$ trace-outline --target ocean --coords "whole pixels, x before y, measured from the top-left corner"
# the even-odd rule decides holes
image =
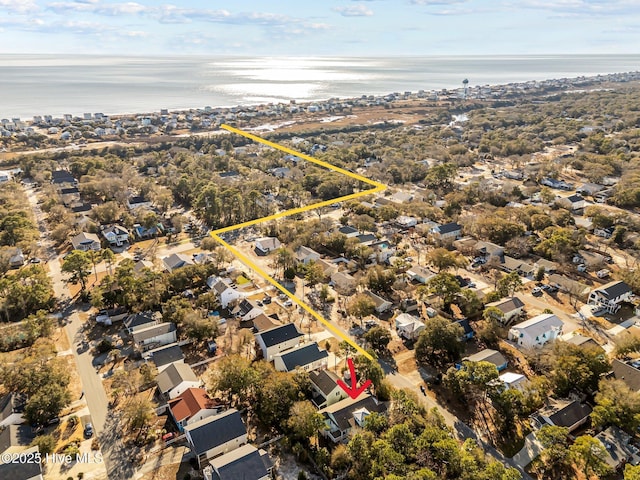
[[[156,112],[163,108],[174,110],[193,108],[230,106],[276,102],[321,100],[333,97],[343,98],[399,92],[461,87],[463,79],[468,79],[471,86],[634,71],[640,70],[640,55],[463,56],[379,57],[233,57],[229,56],[133,57],[59,55],[5,55],[0,55],[0,118],[18,117],[29,120],[33,115],[80,115],[85,112],[111,114]]]

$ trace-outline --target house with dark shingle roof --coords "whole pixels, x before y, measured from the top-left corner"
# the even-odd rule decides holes
[[[124,321],[124,325],[130,335],[137,331],[158,324],[158,320],[154,316],[152,312],[142,312],[140,313],[135,313],[128,316]]]
[[[161,372],[170,365],[174,363],[184,363],[184,354],[180,346],[176,343],[165,346],[152,351],[148,352],[151,356],[153,362],[157,368],[159,373]]]
[[[162,346],[171,344],[177,342],[177,330],[176,325],[172,322],[165,322],[138,330],[133,333],[133,341],[136,346],[144,351]]]
[[[9,393],[0,398],[0,428],[13,425],[24,423],[24,417],[23,415],[27,399],[25,395],[13,392],[15,393]]]
[[[230,409],[222,413],[199,421],[185,427],[185,432],[187,440],[192,452],[196,457],[198,462],[199,468],[203,468],[210,460],[232,451],[247,443],[247,434],[246,429],[239,412],[235,409]]]
[[[311,371],[327,367],[328,359],[328,352],[325,350],[321,350],[316,342],[312,342],[283,352],[278,354],[274,355],[274,366],[277,371],[290,372],[300,369],[307,371]]]
[[[431,233],[440,239],[446,239],[450,238],[455,240],[461,237],[462,230],[462,226],[456,222],[453,222],[435,227],[431,230]]]
[[[266,451],[257,448],[250,444],[246,444],[226,454],[210,460],[210,464],[205,469],[210,471],[212,479],[221,480],[266,480],[270,479],[273,465]]]
[[[232,303],[239,299],[244,297],[244,294],[232,287],[229,279],[215,276],[212,276],[207,279],[207,285],[215,294],[223,308],[227,308]]]
[[[591,291],[588,298],[587,304],[592,305],[597,305],[601,307],[611,314],[615,313],[619,310],[621,303],[630,301],[632,294],[631,287],[622,281],[613,281]]]
[[[156,376],[156,380],[160,394],[169,399],[175,398],[184,392],[187,388],[199,388],[203,384],[193,371],[190,366],[184,363],[173,363]]]
[[[42,480],[43,478],[42,464],[38,461],[22,461],[24,462],[8,463],[0,463],[0,478],[8,480]],[[20,452],[20,455],[27,459],[33,458],[35,455],[39,455],[39,448],[36,446]]]
[[[304,336],[297,328],[294,323],[290,323],[259,332],[255,335],[256,340],[262,351],[264,359],[268,361],[272,361],[275,355],[279,353],[295,347],[301,342]]]
[[[541,428],[546,425],[566,427],[569,433],[573,431],[588,421],[592,408],[586,404],[582,404],[578,401],[562,400],[556,400],[539,410],[530,417],[532,426],[537,429]]]
[[[162,261],[164,266],[167,271],[172,272],[180,268],[187,266],[194,265],[192,258],[186,255],[178,253],[174,253],[162,259]]]
[[[386,406],[368,393],[363,393],[355,399],[347,398],[324,408],[317,412],[322,415],[325,421],[325,428],[320,431],[321,434],[335,443],[343,442],[347,440],[353,428],[359,427],[362,428],[367,416],[374,412],[382,414],[386,413]]]
[[[220,413],[223,407],[221,404],[211,399],[203,388],[188,388],[180,395],[169,401],[169,411],[180,431],[184,431],[184,427]]]
[[[636,392],[640,391],[640,369],[616,359],[613,359],[611,364],[613,377],[624,382],[630,389]]]
[[[0,453],[11,452],[24,449],[24,447],[31,443],[35,436],[30,425],[9,425],[4,428],[0,429]]]
[[[325,369],[308,372],[312,390],[312,400],[316,407],[320,409],[334,404],[343,399],[347,398],[346,392],[337,384],[338,376],[329,370]]]
[[[503,314],[498,318],[494,318],[505,325],[509,325],[513,319],[519,316],[522,312],[525,305],[519,298],[514,296],[514,297],[507,298],[486,304],[485,307],[494,307],[500,310]]]

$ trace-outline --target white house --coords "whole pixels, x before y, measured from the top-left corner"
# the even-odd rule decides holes
[[[562,334],[563,322],[554,314],[542,314],[526,321],[513,325],[509,331],[509,340],[516,342],[519,345],[525,347],[537,347],[555,339]]]
[[[347,397],[347,393],[337,384],[338,376],[326,368],[309,372],[309,376],[312,392],[312,400],[316,407],[320,409],[333,404]]]
[[[425,327],[424,323],[412,315],[405,313],[401,313],[395,318],[396,329],[399,336],[408,340],[416,340]]]
[[[10,172],[6,171],[0,171],[0,183],[4,183],[10,181],[12,178],[12,176]]]
[[[575,194],[570,196],[558,199],[557,203],[566,208],[574,212],[581,210],[585,208],[587,204],[586,200],[579,194]]]
[[[462,226],[455,222],[451,222],[451,223],[440,225],[432,229],[431,233],[437,237],[442,240],[451,238],[452,239],[456,239],[460,238],[462,231]]]
[[[274,366],[277,371],[290,372],[300,369],[307,371],[311,371],[327,367],[328,359],[328,352],[325,350],[321,350],[316,342],[313,342],[273,355]]]
[[[156,380],[160,394],[169,399],[173,399],[179,396],[186,390],[190,388],[199,388],[202,383],[193,371],[190,366],[184,363],[173,363],[156,376]]]
[[[256,252],[260,255],[266,255],[272,251],[273,251],[281,247],[281,242],[275,237],[263,237],[255,240],[255,248]]]
[[[508,298],[486,304],[485,307],[495,307],[502,313],[501,316],[494,318],[507,326],[511,321],[522,313],[525,304],[516,296]]]
[[[429,268],[418,265],[413,265],[406,273],[407,277],[411,280],[422,284],[426,284],[429,280],[435,276],[436,274],[429,269]]]
[[[151,208],[152,202],[140,196],[133,196],[128,198],[126,202],[129,209],[134,210],[141,208]]]
[[[244,294],[230,286],[230,282],[228,279],[214,276],[212,276],[207,279],[207,286],[215,293],[223,308],[227,308],[229,304],[241,298],[244,298]]]
[[[169,411],[181,432],[187,426],[220,413],[222,406],[210,398],[205,390],[201,388],[188,388],[180,395],[169,401]]]
[[[391,302],[384,299],[376,294],[368,290],[364,292],[375,304],[375,311],[379,314],[387,311],[392,308],[393,304]]]
[[[197,458],[199,467],[203,468],[210,460],[236,449],[247,443],[247,434],[246,429],[239,412],[235,409],[230,409],[222,413],[199,421],[185,427],[185,432],[187,440],[192,452]]]
[[[632,294],[632,290],[625,282],[619,281],[613,281],[591,291],[589,295],[587,303],[590,305],[596,305],[606,310],[610,313],[614,313],[618,311],[621,303],[630,301]]]
[[[82,232],[75,236],[71,238],[71,242],[74,249],[77,250],[87,251],[92,250],[97,251],[101,249],[100,238],[95,234]]]
[[[290,323],[265,330],[260,332],[255,335],[257,342],[263,353],[263,358],[268,361],[272,361],[277,354],[295,347],[301,342],[304,336],[293,323]]]
[[[354,427],[363,427],[365,418],[370,414],[374,412],[382,414],[386,412],[386,407],[374,397],[368,394],[362,394],[355,399],[347,398],[321,409],[318,413],[322,415],[325,421],[325,427],[319,433],[335,443],[346,441]]]
[[[312,261],[316,261],[320,258],[320,254],[316,252],[311,248],[304,246],[300,246],[296,252],[296,256],[297,260],[305,265]]]
[[[254,319],[264,313],[264,310],[261,308],[253,301],[245,298],[241,300],[239,304],[233,309],[231,313],[236,316],[240,318],[242,322],[246,322]]]
[[[498,379],[506,389],[514,389],[523,390],[528,380],[527,377],[521,374],[510,372],[506,372],[499,376]]]
[[[108,241],[110,245],[121,246],[129,241],[129,233],[127,229],[119,225],[112,225],[103,229],[101,232],[104,238]]]
[[[135,331],[132,336],[135,344],[142,350],[147,350],[170,344],[177,341],[177,334],[176,325],[172,322],[166,322],[151,326]]]

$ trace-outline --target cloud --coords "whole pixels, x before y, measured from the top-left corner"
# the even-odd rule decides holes
[[[510,2],[506,5],[516,8],[525,8],[546,11],[551,14],[563,16],[582,16],[603,15],[638,14],[638,0],[535,0],[520,0],[517,2]]]
[[[26,14],[32,13],[39,10],[39,6],[35,2],[34,0],[0,0],[0,10],[5,10],[9,12],[9,13]]]
[[[451,5],[465,3],[469,0],[411,0],[411,4],[425,6],[438,6]]]
[[[368,8],[363,4],[358,4],[360,5],[337,7],[333,8],[333,10],[345,17],[355,17],[372,16],[374,12]]]

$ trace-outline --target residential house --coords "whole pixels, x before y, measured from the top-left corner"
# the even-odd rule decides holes
[[[7,171],[0,170],[0,183],[4,183],[9,181],[13,178],[11,173]]]
[[[611,426],[594,436],[602,445],[606,451],[605,461],[614,471],[619,469],[628,463],[635,465],[640,464],[640,456],[637,447],[633,445],[631,436],[616,426]]]
[[[315,262],[315,264],[322,269],[323,276],[327,278],[330,278],[332,274],[338,272],[339,267],[335,263],[322,259],[320,259]]]
[[[22,450],[32,442],[35,436],[30,425],[22,424],[20,425],[9,425],[0,429],[0,454],[5,453],[16,453]]]
[[[247,443],[247,434],[246,429],[239,412],[235,409],[230,409],[222,413],[204,419],[189,425],[184,428],[187,440],[192,452],[195,456],[198,462],[199,468],[203,468],[210,460],[236,449]]]
[[[67,171],[63,170],[52,171],[52,175],[51,182],[52,184],[59,188],[63,188],[75,186],[77,185],[77,181],[72,174]]]
[[[396,217],[395,222],[397,225],[404,229],[408,229],[416,226],[418,222],[416,218],[404,215],[399,215],[401,216]]]
[[[290,323],[272,328],[255,334],[256,340],[262,351],[264,360],[272,361],[277,354],[295,347],[301,342],[304,336],[297,328],[294,323]]]
[[[126,200],[127,206],[130,210],[134,210],[142,208],[150,209],[152,205],[152,201],[148,200],[141,196],[131,196]]]
[[[414,199],[414,195],[411,193],[399,191],[393,194],[388,198],[390,202],[394,203],[399,205],[402,204],[410,202]]]
[[[263,313],[252,319],[252,328],[254,333],[262,332],[263,331],[268,330],[277,326],[272,320],[277,319],[277,314],[273,314],[272,316],[268,316]]]
[[[508,333],[509,340],[516,342],[519,346],[528,347],[537,347],[555,339],[562,334],[563,323],[555,314],[542,314],[512,326]]]
[[[485,307],[495,307],[503,314],[494,318],[505,325],[509,325],[513,319],[519,317],[521,314],[525,305],[519,298],[514,296],[514,297],[507,298],[486,304]]]
[[[144,269],[147,269],[153,271],[154,267],[153,263],[147,260],[139,260],[139,261],[135,263],[133,269],[133,273],[137,275],[141,275],[144,271]]]
[[[158,320],[152,312],[142,312],[129,315],[124,321],[124,325],[130,335],[137,331],[143,329],[153,326],[158,324]]]
[[[443,225],[440,225],[432,229],[431,233],[440,240],[451,239],[455,240],[460,238],[462,233],[462,226],[455,222],[451,222]]]
[[[552,261],[541,258],[535,262],[534,266],[536,267],[536,271],[540,268],[544,268],[545,273],[549,274],[553,273],[557,270],[558,266],[558,264]]]
[[[211,399],[203,388],[189,388],[168,402],[169,411],[180,431],[184,432],[184,427],[220,413],[223,407],[221,404]]]
[[[493,257],[498,259],[502,264],[504,261],[504,247],[491,242],[485,241],[478,241],[475,246],[475,250],[478,255],[488,261]]]
[[[353,276],[346,272],[342,271],[337,271],[331,275],[331,282],[338,290],[345,291],[350,291],[354,289],[357,284],[356,280]]]
[[[586,285],[562,275],[555,273],[548,276],[549,283],[554,284],[558,286],[560,290],[576,296],[581,299],[586,299],[587,295],[589,294],[590,288]]]
[[[582,195],[593,196],[599,192],[605,189],[605,186],[593,183],[586,183],[576,188],[576,193]]]
[[[602,228],[595,228],[593,233],[596,236],[607,239],[611,238],[611,237],[615,231],[615,227],[611,226],[612,227]]]
[[[587,422],[592,411],[592,408],[586,404],[582,404],[576,400],[555,400],[539,410],[530,417],[532,425],[535,429],[539,429],[546,425],[566,427],[569,433],[575,430],[579,427]]]
[[[156,379],[159,393],[166,398],[173,399],[180,395],[186,390],[190,388],[199,388],[202,383],[193,371],[190,366],[184,363],[173,363],[157,375]]]
[[[348,238],[356,237],[359,233],[358,229],[351,226],[345,225],[347,226],[341,226],[338,230],[338,232],[344,235]]]
[[[159,324],[140,329],[136,331],[132,334],[134,344],[139,348],[144,351],[177,342],[177,331],[175,323],[171,322],[165,322]]]
[[[274,366],[277,371],[290,372],[300,369],[306,371],[311,371],[327,367],[328,359],[328,352],[325,350],[321,350],[316,342],[306,344],[278,353],[273,356]]]
[[[634,366],[621,361],[617,359],[613,359],[611,364],[612,368],[612,377],[618,380],[622,380],[633,392],[640,392],[640,370]]]
[[[324,369],[309,372],[309,379],[311,384],[312,394],[312,400],[316,407],[321,409],[331,405],[347,397],[347,393],[337,384],[338,376],[329,370]]]
[[[164,266],[167,271],[172,272],[180,268],[187,266],[194,265],[192,258],[184,254],[174,253],[169,256],[163,258],[162,261]]]
[[[212,276],[207,279],[207,285],[216,295],[222,307],[227,308],[232,303],[244,297],[245,295],[232,287],[229,279],[215,276]]]
[[[632,292],[631,287],[622,281],[613,281],[600,287],[593,289],[590,293],[586,304],[599,306],[612,314],[617,312],[623,302],[629,302],[633,293]]]
[[[494,364],[499,372],[507,368],[508,363],[505,357],[498,351],[491,349],[484,349],[468,357],[463,358],[462,362],[482,362],[480,361],[488,362]],[[456,366],[462,367],[464,364],[459,364]]]
[[[171,344],[146,353],[149,354],[159,373],[165,369],[170,365],[176,363],[184,363],[184,354],[181,348],[178,344]]]
[[[320,254],[316,252],[310,248],[305,246],[301,246],[295,253],[297,261],[306,265],[312,261],[316,261],[320,258]]]
[[[157,224],[149,227],[146,227],[139,224],[134,224],[133,229],[135,236],[140,239],[146,239],[156,237],[163,234],[165,229],[162,223],[158,222]]]
[[[413,341],[417,340],[418,336],[425,329],[425,324],[417,318],[407,313],[401,313],[396,317],[395,322],[396,329],[399,337],[403,338],[406,340]]]
[[[604,354],[604,350],[593,338],[581,335],[574,332],[576,334],[568,334],[562,337],[562,340],[573,345],[583,348],[598,349]]]
[[[276,250],[281,247],[281,242],[275,237],[263,237],[255,240],[255,252],[259,255],[266,255],[272,251]]]
[[[72,205],[81,200],[80,191],[76,186],[61,188],[59,192],[63,204],[68,207]]]
[[[509,372],[505,372],[498,377],[499,382],[507,389],[513,389],[522,390],[528,381],[527,377],[521,374],[517,373]]]
[[[203,473],[206,480],[268,480],[272,478],[273,464],[266,451],[259,449],[250,444],[246,444],[228,453],[210,460],[209,464],[205,469]]]
[[[92,250],[97,251],[101,249],[101,245],[99,237],[95,234],[91,233],[82,232],[70,239],[74,250],[88,251]]]
[[[371,245],[379,239],[376,235],[369,233],[362,233],[364,234],[360,234],[355,237],[361,245],[369,246]]]
[[[469,320],[465,318],[455,321],[462,329],[463,333],[461,337],[461,341],[466,341],[470,340],[475,336],[475,332],[471,326]],[[455,304],[451,306],[458,307]]]
[[[0,398],[0,429],[11,425],[16,425],[24,423],[24,417],[23,415],[27,399],[25,395],[13,392],[14,393],[9,393]]]
[[[112,225],[102,229],[101,232],[104,238],[109,242],[110,246],[115,246],[119,247],[129,242],[129,233],[127,229],[119,225]]]
[[[359,427],[362,428],[365,420],[368,415],[374,412],[382,414],[386,412],[386,406],[368,393],[363,393],[355,399],[347,398],[324,408],[317,412],[322,415],[325,421],[325,428],[319,431],[321,434],[335,443],[346,442],[353,428]]]
[[[407,270],[406,274],[410,281],[414,281],[423,284],[427,284],[429,280],[435,276],[436,274],[428,268],[418,265],[414,265],[408,270]]]
[[[515,271],[520,275],[529,279],[533,279],[536,272],[536,268],[532,265],[525,261],[508,256],[505,255],[501,267],[505,272],[510,273]]]
[[[372,300],[375,305],[375,311],[379,314],[389,311],[393,306],[392,302],[386,300],[374,293],[368,290],[363,293],[366,295]]]
[[[0,478],[9,480],[42,480],[43,478],[42,462],[38,461],[21,461],[13,462],[0,463]],[[35,446],[20,452],[20,458],[28,459],[40,457],[39,447]]]
[[[587,206],[587,202],[582,196],[578,194],[574,194],[569,196],[558,199],[556,203],[563,207],[568,209],[572,212],[578,212],[582,210]]]
[[[257,317],[265,311],[258,306],[256,302],[243,298],[240,302],[232,311],[231,313],[237,317],[241,318],[241,322],[247,322],[252,320]]]
[[[376,262],[380,264],[387,262],[389,258],[396,254],[397,249],[389,240],[385,239],[381,239],[374,242],[369,245],[373,252],[370,256],[369,259]]]
[[[123,306],[108,309],[104,309],[99,311],[95,318],[96,322],[108,326],[112,325],[115,321],[123,321],[129,317],[128,309]]]

